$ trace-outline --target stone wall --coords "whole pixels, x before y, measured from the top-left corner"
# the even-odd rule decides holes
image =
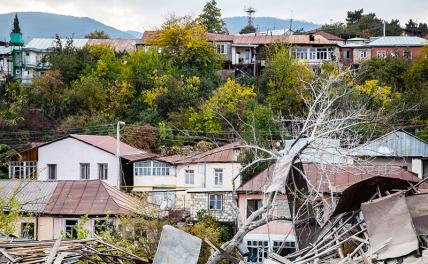
[[[223,192],[214,194],[223,194],[223,206],[222,210],[209,210],[209,193],[191,193],[191,205],[190,209],[191,215],[192,220],[196,221],[198,220],[197,215],[198,211],[205,210],[209,214],[215,217],[218,221],[223,222],[236,222],[236,215],[233,209],[232,204],[232,192]]]

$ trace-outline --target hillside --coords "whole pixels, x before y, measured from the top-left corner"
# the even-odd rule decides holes
[[[19,12],[18,15],[25,42],[27,42],[31,39],[36,37],[49,38],[53,37],[57,34],[63,37],[83,38],[87,34],[96,30],[102,30],[113,38],[131,39],[138,38],[139,34],[140,33],[131,31],[125,32],[104,24],[88,17],[78,17],[54,14],[38,12]],[[15,13],[9,13],[5,14],[0,14],[0,40],[8,40],[8,36],[12,27],[13,19]]]
[[[276,29],[288,29],[290,25],[290,19],[283,19],[272,17],[256,17],[254,23],[257,28],[261,31]],[[230,17],[224,18],[224,20],[230,33],[233,34],[239,33],[239,32],[247,23],[247,17],[243,16],[237,17]],[[319,25],[313,23],[300,20],[293,20],[292,29],[297,30],[302,28],[305,30],[309,30],[314,29],[319,27]]]

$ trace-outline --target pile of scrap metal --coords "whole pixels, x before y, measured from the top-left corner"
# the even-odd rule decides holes
[[[71,263],[76,263],[81,260],[85,263],[149,263],[148,261],[129,252],[122,248],[107,243],[101,239],[95,238],[80,240],[74,240],[38,241],[0,242],[0,263],[44,263],[48,264]]]
[[[329,214],[329,219],[320,225],[317,219],[316,207],[308,205],[303,206],[303,195],[308,193],[308,188],[301,179],[294,178],[287,186],[293,186],[292,191],[287,191],[291,210],[295,217],[294,227],[298,244],[299,250],[284,257],[271,253],[264,263],[268,264],[287,263],[373,263],[381,262],[386,263],[428,263],[428,234],[428,193],[422,192],[428,185],[423,181],[412,183],[402,179],[379,177],[373,177],[352,185],[342,192],[333,212]],[[296,204],[306,210],[299,215],[295,212]]]

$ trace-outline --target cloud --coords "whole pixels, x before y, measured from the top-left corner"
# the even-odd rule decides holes
[[[87,16],[123,30],[131,29],[141,31],[159,26],[166,17],[171,14],[182,15],[191,14],[196,15],[200,13],[205,2],[204,0],[155,0],[75,0],[27,0],[23,1],[9,0],[0,0],[2,3],[0,7],[0,13],[23,11],[38,11],[70,15],[83,17]],[[240,16],[245,15],[243,10],[245,5],[252,5],[257,11],[256,16],[273,16],[283,18],[288,18],[292,15],[294,19],[301,19],[322,24],[332,21],[343,21],[346,16],[346,11],[364,8],[366,12],[375,12],[378,16],[387,20],[398,18],[403,24],[411,18],[415,19],[420,22],[428,22],[428,1],[424,0],[405,0],[327,0],[323,1],[315,0],[287,1],[281,0],[217,0],[224,16]]]

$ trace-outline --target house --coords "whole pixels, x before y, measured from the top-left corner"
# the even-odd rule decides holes
[[[428,45],[428,41],[422,38],[418,37],[396,36],[387,36],[378,38],[368,44],[371,48],[371,56],[374,57],[398,56],[401,56],[410,61],[420,56],[424,46]]]
[[[121,142],[120,143],[119,153],[120,157],[116,157],[117,142],[115,138],[110,136],[80,135],[73,134],[42,144],[21,153],[20,157],[16,160],[9,163],[9,177],[12,179],[26,179],[33,178],[42,181],[61,180],[92,180],[99,179],[104,181],[113,186],[124,186],[133,184],[133,179],[132,174],[126,173],[131,170],[125,165],[127,161],[126,156],[147,153],[143,151]]]
[[[328,40],[333,43],[340,45],[345,44],[345,39],[341,38],[343,37],[337,36],[335,35],[327,32],[320,29],[315,29],[313,30],[305,32],[308,34],[320,35]]]
[[[21,211],[22,215],[16,223],[15,234],[18,237],[37,240],[48,240],[57,239],[61,237],[73,238],[77,238],[77,232],[74,227],[79,224],[85,229],[91,231],[91,234],[95,234],[109,225],[118,225],[119,221],[116,217],[120,215],[129,215],[141,213],[139,201],[136,199],[110,186],[105,182],[100,180],[78,181],[48,181],[26,180],[0,180],[0,191],[2,198],[10,200],[14,196],[21,207]],[[84,215],[87,220],[83,219]]]
[[[249,253],[247,260],[252,263],[262,263],[267,256],[268,252],[275,252],[281,256],[285,256],[293,252],[297,249],[296,245],[296,241],[291,222],[287,220],[274,220],[251,231],[244,237],[243,241],[247,246]],[[263,192],[270,182],[272,178],[273,170],[273,165],[269,167],[242,185],[237,189],[239,213],[242,219],[246,219],[255,211],[261,208],[266,196]],[[286,194],[278,194],[274,206],[274,215],[286,217],[290,218],[290,212]]]
[[[222,221],[231,221],[234,219],[230,216],[226,217],[223,213],[230,215],[230,207],[227,200],[231,199],[231,195],[234,184],[237,188],[240,183],[239,177],[233,180],[239,173],[241,166],[238,160],[241,142],[234,142],[211,150],[186,157],[182,156],[168,156],[164,157],[154,154],[144,154],[125,156],[133,167],[134,185],[133,192],[149,192],[156,203],[161,204],[164,200],[169,208],[174,208],[189,209],[193,219],[196,219],[198,211],[205,210],[217,216]]]
[[[306,62],[315,67],[326,61],[336,61],[339,57],[339,48],[337,44],[338,40],[336,36],[335,41],[331,41],[319,34],[293,35],[279,35],[267,34],[261,35],[251,34],[237,35],[217,34],[207,33],[206,37],[207,41],[211,43],[216,52],[222,55],[225,60],[224,68],[229,69],[236,69],[240,71],[247,72],[255,75],[259,72],[261,68],[265,66],[266,60],[266,47],[275,44],[283,44],[291,47],[290,52],[293,57]],[[151,40],[157,36],[157,31],[145,31],[141,39],[137,42],[137,46],[147,50],[151,44]],[[328,35],[328,37],[333,38],[333,35]]]
[[[395,130],[379,138],[350,150],[350,155],[356,158],[355,162],[361,164],[386,165],[397,165],[417,174],[419,178],[424,178],[428,176],[428,143],[421,139],[403,130]]]
[[[417,183],[420,179],[414,174],[399,166],[377,165],[379,166],[367,165],[337,164],[325,164],[313,162],[300,162],[293,165],[297,168],[292,170],[288,178],[290,183],[292,175],[299,191],[304,196],[295,198],[293,189],[287,184],[286,194],[278,194],[277,199],[273,206],[273,215],[280,218],[291,218],[293,205],[287,201],[301,201],[311,192],[318,193],[323,199],[319,199],[318,210],[314,211],[312,216],[305,214],[304,225],[297,225],[298,229],[294,230],[290,221],[284,220],[272,221],[251,231],[243,239],[250,252],[248,261],[254,263],[263,263],[269,252],[274,252],[280,255],[284,256],[296,250],[300,244],[310,239],[310,230],[304,228],[311,223],[318,226],[324,216],[331,214],[340,200],[342,192],[351,186],[369,180],[381,178],[387,178],[407,183]],[[262,171],[237,189],[239,210],[242,218],[246,219],[250,214],[262,206],[266,196],[264,192],[272,181],[274,169],[274,164]],[[309,184],[302,180],[301,172],[308,178]]]

